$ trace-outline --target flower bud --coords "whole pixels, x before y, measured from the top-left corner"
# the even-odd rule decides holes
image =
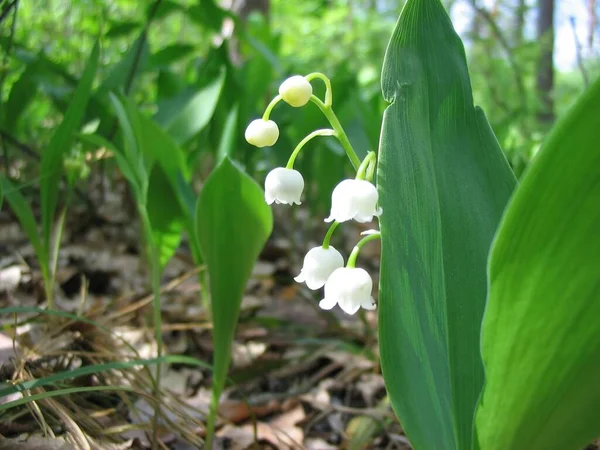
[[[265,147],[274,145],[277,141],[279,136],[279,130],[277,124],[273,121],[269,120],[257,119],[251,122],[246,129],[245,134],[245,138],[248,143],[257,147]]]
[[[327,280],[325,284],[325,292],[324,299],[320,301],[319,305],[322,309],[331,310],[337,303],[343,311],[348,314],[353,315],[362,307],[368,310],[374,310],[376,307],[376,303],[371,295],[373,283],[369,274],[363,268],[349,268],[343,267],[335,270]]]
[[[371,183],[365,180],[348,179],[341,182],[336,186],[332,194],[332,203],[330,215],[324,222],[338,221],[336,222],[343,222],[354,219],[358,222],[363,223],[369,222],[373,220],[373,216],[379,216],[382,212],[382,208],[377,208],[378,194],[376,187]]]
[[[272,170],[267,176],[265,180],[265,200],[269,205],[274,202],[278,204],[301,204],[300,199],[304,186],[304,181],[302,176],[297,170],[279,167]]]
[[[313,248],[306,254],[300,274],[293,279],[299,283],[306,282],[307,287],[312,290],[319,289],[324,286],[328,278],[335,270],[344,266],[344,259],[338,250],[331,246],[326,249],[321,246]]]
[[[302,76],[296,75],[285,80],[279,87],[279,93],[285,102],[294,107],[301,107],[307,104],[313,92],[312,86],[306,78]]]

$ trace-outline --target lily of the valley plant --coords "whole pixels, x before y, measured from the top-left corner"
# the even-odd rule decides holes
[[[375,152],[369,152],[363,161],[359,159],[332,108],[332,92],[330,80],[323,73],[312,73],[306,76],[295,75],[284,81],[279,88],[279,94],[268,105],[262,118],[254,120],[247,127],[245,137],[248,142],[257,147],[274,146],[279,136],[278,125],[269,118],[273,109],[281,100],[293,107],[301,107],[310,102],[315,103],[328,120],[332,128],[315,130],[300,141],[291,154],[286,167],[278,167],[270,171],[265,180],[265,201],[269,204],[300,204],[304,186],[304,180],[301,173],[294,169],[294,163],[298,154],[309,141],[318,136],[333,136],[338,139],[356,170],[356,179],[347,179],[340,182],[333,191],[330,215],[324,221],[332,223],[321,245],[312,249],[306,254],[301,272],[295,279],[298,283],[305,283],[309,289],[316,290],[324,287],[324,297],[318,305],[327,311],[338,305],[346,314],[355,314],[361,307],[372,311],[377,306],[371,294],[373,286],[372,278],[365,269],[354,267],[360,250],[369,241],[380,238],[379,231],[369,230],[364,238],[357,243],[345,264],[342,254],[328,243],[340,223],[353,220],[360,223],[370,223],[383,212],[378,206],[378,193],[373,181],[376,162]],[[315,79],[321,79],[327,88],[324,101],[314,95],[311,83]]]

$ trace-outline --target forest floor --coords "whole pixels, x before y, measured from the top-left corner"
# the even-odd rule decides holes
[[[406,449],[411,448],[387,401],[378,360],[376,311],[347,316],[340,311],[321,311],[317,305],[321,294],[294,282],[306,250],[317,244],[323,225],[301,215],[293,219],[288,209],[276,208],[276,228],[254,270],[244,298],[232,354],[231,381],[220,402],[216,449]],[[0,313],[0,379],[13,384],[94,365],[155,358],[156,344],[151,323],[151,296],[145,261],[138,251],[140,235],[124,183],[117,183],[110,189],[89,189],[93,208],[80,202],[69,210],[57,269],[56,308],[66,314],[48,316],[35,309],[46,308],[42,278],[32,248],[14,217],[5,208],[0,214],[0,308],[20,307],[20,313]],[[178,362],[163,363],[159,399],[163,413],[155,427],[152,421],[155,398],[151,375],[156,368],[142,363],[66,379],[0,398],[0,449],[148,449],[154,429],[164,449],[201,448],[210,396],[211,370]],[[195,267],[184,243],[165,270],[162,285],[163,333],[167,354],[191,356],[211,364],[212,356],[211,324],[201,303],[199,277],[202,267]],[[378,281],[379,243],[363,250],[359,261]],[[128,391],[87,391],[44,397],[49,391],[93,386],[128,387]],[[335,245],[349,251],[360,229],[346,227]],[[39,394],[43,398],[4,410],[2,404]]]

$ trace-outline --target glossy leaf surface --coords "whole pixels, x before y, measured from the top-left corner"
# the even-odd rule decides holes
[[[515,184],[515,180],[482,111],[474,106],[463,46],[439,0],[409,0],[402,12],[386,52],[382,75],[383,96],[391,105],[385,110],[380,146],[378,181],[381,208],[382,253],[379,304],[379,326],[382,369],[392,404],[414,448],[418,450],[470,449],[474,410],[483,384],[483,372],[479,348],[480,325],[486,297],[486,263],[491,242],[502,213]]]

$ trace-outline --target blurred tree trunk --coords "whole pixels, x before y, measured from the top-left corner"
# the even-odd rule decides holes
[[[554,121],[554,108],[552,94],[553,94],[554,78],[553,56],[554,54],[554,0],[538,0],[537,40],[540,46],[540,51],[537,70],[536,84],[538,99],[538,110],[537,117],[540,124],[549,125]]]
[[[270,10],[270,0],[221,0],[220,4],[222,7],[231,11],[238,15],[242,22],[246,23],[247,19],[253,12],[257,12],[263,15],[268,22]],[[234,65],[240,65],[242,62],[242,57],[240,49],[239,41],[236,37],[231,35],[233,31],[233,25],[232,20],[223,25],[230,37],[229,50],[230,59]]]
[[[477,13],[475,13],[472,18],[470,25],[470,29],[469,32],[473,41],[476,42],[480,40],[484,37],[483,34],[483,21],[481,15]]]
[[[514,32],[513,41],[514,47],[518,47],[522,44],[524,35],[525,17],[527,10],[527,5],[526,0],[517,0],[517,3],[515,13]]]
[[[235,7],[234,11],[237,12],[241,19],[245,21],[251,13],[256,12],[261,13],[264,17],[268,19],[269,15],[270,7],[270,0],[239,0],[235,2]]]
[[[595,10],[596,0],[587,0],[588,12],[588,36],[587,43],[589,48],[592,49],[594,42],[594,36],[597,20]]]

